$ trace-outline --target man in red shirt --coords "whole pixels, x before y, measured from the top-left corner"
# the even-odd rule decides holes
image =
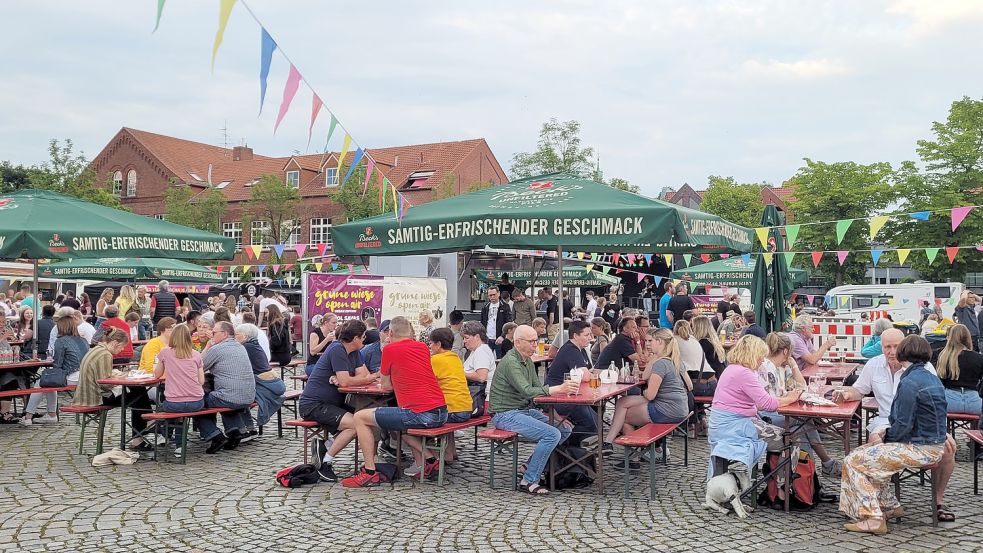
[[[125,333],[127,338],[127,342],[123,349],[113,358],[113,363],[128,363],[132,360],[133,354],[133,346],[130,337],[130,327],[124,320],[119,317],[119,308],[115,305],[107,305],[104,311],[106,318],[102,325],[120,329]]]
[[[390,324],[392,340],[382,351],[381,368],[381,385],[383,389],[392,389],[395,393],[398,407],[384,407],[361,410],[355,413],[355,428],[365,460],[363,468],[359,473],[341,481],[342,485],[350,488],[376,486],[385,481],[382,475],[375,470],[376,440],[373,428],[389,431],[403,432],[411,428],[432,428],[442,426],[447,421],[447,408],[445,399],[431,365],[429,347],[413,339],[415,334],[410,321],[404,317],[394,317]],[[424,449],[424,477],[430,478],[440,465],[430,450]]]

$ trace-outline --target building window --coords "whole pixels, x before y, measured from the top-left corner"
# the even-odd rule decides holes
[[[267,251],[270,231],[270,225],[268,221],[252,221],[251,223],[250,244],[254,246],[258,245],[263,246],[263,250]]]
[[[441,278],[441,266],[440,264],[441,258],[436,256],[428,256],[428,276],[432,278]]]
[[[235,246],[237,251],[242,250],[242,222],[227,222],[223,224],[223,235],[227,237],[235,239]]]
[[[286,174],[286,182],[287,186],[295,189],[299,188],[300,182],[300,171],[287,171]]]
[[[288,220],[282,223],[280,237],[282,243],[287,246],[294,246],[300,243],[300,225]]]
[[[407,182],[403,187],[403,189],[429,189],[433,187],[428,182],[430,178],[434,173],[434,171],[418,171],[420,172],[415,172],[409,175]]]
[[[329,250],[331,246],[331,223],[329,218],[312,218],[310,222],[310,236],[309,245],[312,246],[322,243],[328,244]]]
[[[127,184],[126,193],[127,197],[131,197],[136,196],[137,182],[137,174],[135,170],[132,169],[127,172]]]
[[[241,273],[237,272],[235,274],[231,273],[227,277],[226,282],[229,284],[239,284],[241,281]]]
[[[325,171],[325,178],[326,186],[337,186],[339,183],[338,168],[327,168]]]
[[[153,215],[153,218],[157,220],[166,220],[164,214],[155,214],[157,215]]]
[[[113,188],[112,193],[116,196],[120,196],[122,192],[123,180],[123,175],[121,171],[116,171],[113,175]]]

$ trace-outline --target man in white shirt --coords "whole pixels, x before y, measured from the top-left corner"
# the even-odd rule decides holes
[[[85,321],[85,319],[81,312],[77,310],[73,310],[73,315],[78,324],[78,332],[81,337],[91,344],[96,333],[94,326]]]
[[[905,336],[899,329],[891,328],[884,331],[881,336],[882,355],[876,356],[867,362],[857,380],[853,385],[842,390],[834,392],[833,401],[858,401],[871,392],[878,404],[878,414],[868,425],[869,438],[867,444],[876,444],[881,442],[888,427],[891,408],[904,369],[897,358],[897,348]],[[931,471],[939,484],[936,505],[940,506],[944,504],[943,495],[954,468],[955,440],[947,435],[944,454],[937,468]],[[935,375],[937,370],[928,362],[925,368]]]
[[[586,312],[589,321],[590,319],[594,318],[597,307],[597,302],[594,293],[591,291],[587,291],[586,294],[587,303]]]

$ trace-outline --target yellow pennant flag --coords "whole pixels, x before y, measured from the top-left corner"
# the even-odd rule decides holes
[[[594,264],[586,264],[586,269],[589,273],[590,272],[593,270],[594,266]]]
[[[766,264],[766,266],[770,266],[772,262],[774,254],[772,253],[763,253],[762,256]]]
[[[904,264],[911,250],[909,249],[897,249],[897,253],[899,260],[899,264]]]
[[[886,223],[889,217],[881,215],[883,216],[876,216],[871,218],[869,222],[869,231],[870,239],[873,240],[878,233]]]
[[[242,273],[244,274],[249,272],[251,268],[251,265],[243,265],[242,268]]]
[[[220,6],[219,25],[214,40],[211,61],[211,67],[213,73],[217,52],[223,40],[226,27],[234,5],[237,0],[221,0]]]
[[[338,160],[338,164],[339,174],[344,160],[350,148],[352,141],[352,137],[346,132],[343,142],[342,148]]]
[[[259,245],[252,245],[248,247],[253,251],[254,257],[258,262],[262,251],[263,246]]]
[[[755,232],[763,248],[767,249],[768,245],[768,233],[769,229],[766,227],[758,227],[760,228],[755,228]]]
[[[315,262],[314,265],[317,272],[321,272],[323,264],[322,262]]]
[[[579,260],[583,260],[584,258],[584,252],[577,252],[577,257]]]
[[[673,254],[664,254],[663,256],[668,267],[672,267]]]

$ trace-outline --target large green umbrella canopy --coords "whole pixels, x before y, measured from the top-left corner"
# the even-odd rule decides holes
[[[110,256],[127,257],[152,257],[186,259],[231,259],[235,253],[234,239],[116,209],[95,204],[46,190],[28,189],[0,197],[0,258],[56,259],[99,258]]]
[[[145,281],[154,281],[164,279],[177,282],[194,283],[222,283],[226,281],[214,270],[187,262],[172,259],[152,258],[101,258],[97,259],[79,259],[39,266],[39,276],[67,279]]]
[[[402,255],[472,250],[484,247],[518,248],[533,247],[539,249],[596,252],[667,253],[739,253],[751,251],[753,231],[715,216],[624,191],[568,174],[558,173],[514,181],[510,183],[409,208],[402,219],[387,214],[332,227],[335,253],[341,256],[364,255]]]
[[[590,271],[581,266],[568,266],[563,268],[562,279],[565,286],[580,287],[595,287],[615,285],[620,284],[621,279],[606,274]],[[478,280],[487,283],[500,283],[503,272],[508,274],[510,283],[522,287],[529,286],[533,281],[534,271],[524,270],[502,271],[476,270],[475,274]],[[557,269],[547,269],[535,272],[535,283],[540,286],[558,286]]]
[[[693,282],[722,286],[751,288],[754,272],[758,262],[753,258],[747,260],[742,256],[734,256],[729,258],[675,270],[670,273],[670,279],[681,279],[685,278]],[[810,274],[806,271],[799,269],[790,269],[789,272],[793,287],[806,283]]]
[[[752,287],[752,298],[757,323],[767,331],[776,331],[787,330],[786,324],[791,322],[787,302],[794,288],[785,259],[781,254],[784,250],[784,238],[778,229],[774,227],[784,225],[784,219],[774,205],[767,205],[762,220],[762,227],[772,227],[769,232],[766,253],[761,255],[762,261],[755,266]],[[771,263],[766,263],[765,255],[771,254]]]

